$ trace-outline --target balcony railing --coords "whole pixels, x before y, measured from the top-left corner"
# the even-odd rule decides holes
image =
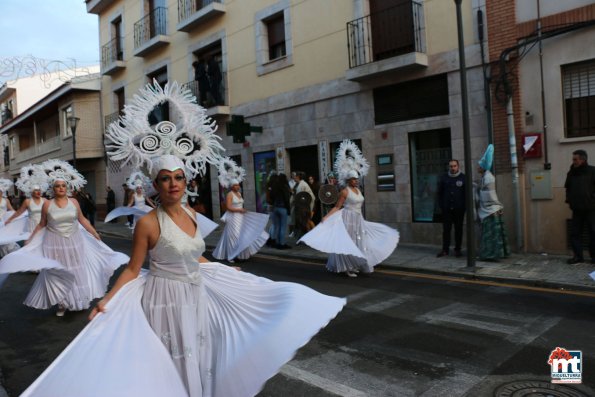
[[[26,149],[19,151],[16,155],[16,162],[20,163],[28,161],[36,157],[43,156],[51,152],[61,149],[62,140],[59,134],[45,141],[34,145]]]
[[[108,127],[109,125],[114,122],[117,121],[120,114],[119,112],[114,112],[104,117],[104,128],[107,133]]]
[[[202,91],[198,81],[194,80],[184,84],[183,87],[189,89],[196,98],[197,103],[207,109],[216,106],[227,106],[227,100],[226,77],[226,72],[222,73],[222,78],[217,91],[214,91],[212,86],[205,87]]]
[[[221,0],[178,0],[178,19],[180,22],[188,19],[194,14],[204,8],[214,3],[221,3]]]
[[[106,44],[107,45],[102,46],[102,52],[101,59],[102,69],[103,73],[107,74],[111,74],[113,71],[124,67],[123,60],[123,55],[122,42],[121,38],[115,38]]]
[[[411,0],[406,0],[402,4],[352,21],[347,23],[347,31],[349,62],[349,67],[353,68],[381,60],[405,54],[416,52],[425,53],[423,7],[421,3]]]
[[[156,36],[163,35],[167,35],[167,8],[163,7],[158,7],[145,16],[134,24],[134,43],[135,49],[140,48]]]

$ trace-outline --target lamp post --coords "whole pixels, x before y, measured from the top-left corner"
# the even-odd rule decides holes
[[[472,188],[473,184],[472,173],[471,145],[469,125],[468,102],[465,55],[464,50],[463,27],[462,23],[461,6],[462,0],[454,0],[456,7],[459,58],[461,95],[462,105],[462,114],[464,145],[466,199],[466,205],[468,209],[473,209],[473,192]],[[472,210],[467,210],[467,228],[467,267],[472,268],[475,266],[475,245],[473,215]]]
[[[76,168],[76,131],[77,125],[80,119],[80,118],[72,116],[71,116],[67,118],[69,128],[71,129],[72,135],[73,163],[73,167]]]

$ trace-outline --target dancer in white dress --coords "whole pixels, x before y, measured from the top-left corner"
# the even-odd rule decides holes
[[[240,191],[240,184],[244,177],[245,171],[229,158],[224,158],[218,166],[220,184],[225,188],[229,188],[226,198],[226,214],[220,219],[226,223],[224,230],[213,253],[214,258],[221,260],[226,260],[232,263],[236,260],[246,260],[258,252],[261,247],[267,242],[269,235],[265,230],[270,215],[247,211],[244,207],[244,201]]]
[[[113,271],[128,260],[128,256],[113,251],[100,241],[100,236],[81,212],[77,201],[68,197],[68,192],[77,188],[71,183],[84,183],[82,176],[67,163],[63,162],[60,166],[54,165],[50,177],[54,198],[43,203],[41,214],[41,219],[23,248],[4,257],[0,262],[0,273],[10,273],[20,271],[41,270],[24,302],[28,306],[39,309],[47,309],[58,304],[57,316],[63,316],[66,309],[75,311],[87,309],[93,299],[103,296]]]
[[[0,230],[5,228],[5,224],[4,222],[10,218],[14,212],[14,210],[9,200],[5,198],[7,190],[11,188],[13,184],[11,180],[5,179],[0,179]],[[19,249],[19,245],[13,242],[8,242],[10,243],[0,245],[0,257],[4,256],[11,252],[15,251]]]
[[[22,167],[20,176],[15,184],[22,193],[27,197],[19,209],[8,218],[5,223],[5,227],[0,228],[0,244],[10,243],[14,243],[27,240],[41,219],[41,212],[43,204],[45,200],[42,196],[42,192],[47,190],[49,186],[47,180],[47,176],[43,169],[40,165],[30,165]]]
[[[89,317],[93,320],[22,396],[138,396],[243,397],[257,394],[267,380],[342,309],[346,300],[323,295],[299,284],[274,282],[216,263],[209,263],[203,257],[204,243],[191,210],[181,204],[185,181],[182,162],[173,156],[163,156],[154,182],[161,198],[161,206],[140,220],[134,233],[132,257],[110,292],[100,301]],[[150,258],[150,269],[147,275],[140,270],[148,251]]]
[[[369,166],[354,143],[347,140],[342,142],[338,152],[335,168],[341,182],[345,187],[341,192],[336,204],[317,227],[302,237],[299,241],[321,251],[330,253],[326,267],[330,272],[345,273],[350,277],[357,277],[358,272],[369,273],[373,272],[374,267],[388,257],[396,248],[399,238],[398,231],[383,224],[365,221],[361,210],[365,199],[358,187],[360,174],[365,176]]]

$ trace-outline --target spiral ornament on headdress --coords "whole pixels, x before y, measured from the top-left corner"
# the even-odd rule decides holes
[[[246,173],[243,167],[237,165],[232,159],[228,157],[223,157],[217,165],[218,173],[219,184],[225,188],[228,188],[234,184],[239,184],[244,180]]]
[[[130,189],[134,190],[139,187],[146,191],[148,191],[151,185],[151,181],[149,177],[145,175],[142,171],[133,171],[127,180],[127,185]]]
[[[49,187],[48,175],[44,171],[40,164],[30,165],[22,167],[21,170],[20,175],[15,184],[17,188],[23,192],[28,198],[35,188],[39,188],[43,192],[47,191]]]
[[[122,161],[122,165],[129,164],[134,168],[140,168],[145,165],[150,174],[155,158],[164,155],[173,155],[183,160],[187,173],[192,177],[206,173],[206,164],[217,164],[224,149],[219,142],[220,138],[215,133],[217,124],[206,115],[206,110],[196,103],[196,99],[188,89],[180,87],[177,82],[168,83],[162,88],[155,79],[152,84],[148,84],[140,90],[124,108],[124,114],[116,121],[109,125],[106,133],[108,156],[115,161]],[[174,121],[162,121],[155,125],[150,125],[148,117],[156,107],[165,103],[169,105]]]
[[[7,191],[13,186],[13,182],[10,180],[5,178],[1,178],[3,179],[0,179],[0,191],[2,191],[2,193],[6,194]]]
[[[338,177],[339,182],[344,186],[350,177],[349,172],[356,171],[360,178],[368,174],[369,168],[369,164],[362,154],[357,145],[351,140],[342,141],[338,150],[334,166],[335,171]]]
[[[51,159],[42,163],[41,166],[48,177],[49,187],[49,192],[52,193],[52,186],[56,180],[62,180],[66,182],[68,190],[69,192],[76,191],[84,186],[87,182],[85,178],[73,167],[68,162],[61,160]]]

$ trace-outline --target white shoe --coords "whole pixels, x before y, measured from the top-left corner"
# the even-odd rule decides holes
[[[232,259],[227,261],[230,263],[234,263],[236,262]]]
[[[351,271],[347,271],[346,274],[349,277],[353,278],[357,277],[357,274],[356,273]]]
[[[63,317],[65,314],[66,308],[62,307],[59,307],[57,311],[56,312],[56,316],[59,317]]]
[[[126,222],[125,225],[126,226],[128,227],[132,225],[128,222]]]

